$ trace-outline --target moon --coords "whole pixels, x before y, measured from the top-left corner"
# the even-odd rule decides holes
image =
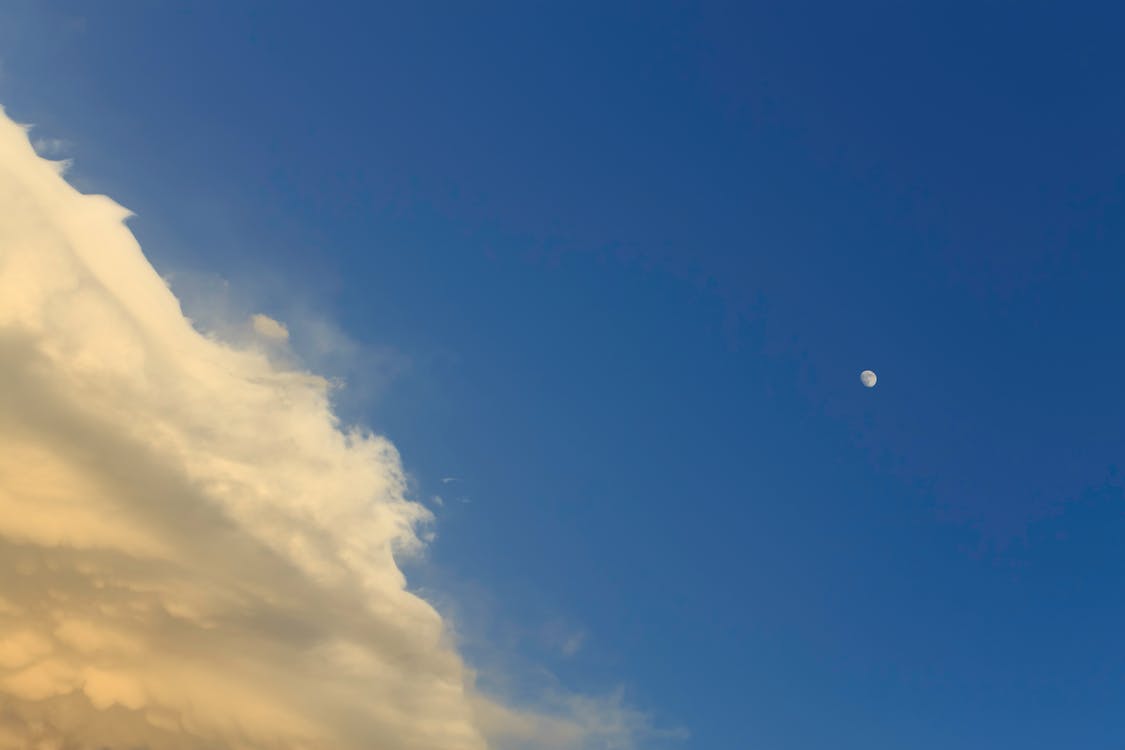
[[[871,370],[864,370],[860,375],[860,379],[863,385],[868,388],[873,388],[877,382],[877,375]]]

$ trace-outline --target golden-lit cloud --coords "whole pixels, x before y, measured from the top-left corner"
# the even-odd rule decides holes
[[[480,695],[437,610],[408,590],[395,557],[416,552],[431,511],[407,498],[404,473],[395,446],[377,434],[343,427],[332,414],[326,380],[270,359],[268,348],[285,344],[286,326],[261,314],[252,327],[265,342],[234,346],[197,332],[124,223],[127,212],[107,198],[80,194],[63,179],[60,166],[36,155],[25,130],[0,113],[0,572],[0,748],[137,748],[463,750],[491,747],[626,747],[644,720],[616,703],[567,697],[548,713],[519,710]]]
[[[268,339],[283,341],[289,339],[289,332],[286,326],[280,322],[261,313],[251,316],[252,326],[256,333]]]

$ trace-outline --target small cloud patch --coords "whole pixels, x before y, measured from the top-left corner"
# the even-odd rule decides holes
[[[289,332],[287,327],[280,322],[270,317],[263,314],[254,314],[251,319],[254,330],[257,334],[267,339],[275,341],[287,341],[289,337]]]

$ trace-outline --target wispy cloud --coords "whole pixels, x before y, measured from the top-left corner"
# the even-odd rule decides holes
[[[204,334],[193,325],[123,223],[128,213],[105,197],[82,195],[64,181],[58,165],[36,155],[25,129],[0,117],[0,547],[0,747],[290,749],[475,749],[489,747],[629,747],[649,730],[647,720],[614,697],[598,699],[569,695],[506,704],[483,695],[452,643],[448,625],[432,606],[409,590],[396,561],[421,549],[432,514],[407,496],[407,482],[397,451],[387,439],[361,429],[342,429],[331,407],[329,382],[247,341],[241,344]],[[247,319],[248,330],[280,346],[297,337],[297,325],[262,316]]]
[[[287,341],[289,338],[289,332],[287,327],[282,323],[263,314],[258,313],[251,316],[251,321],[254,331],[261,336],[267,339],[277,341]]]
[[[36,152],[42,156],[53,159],[55,159],[66,156],[72,151],[73,144],[65,139],[45,137],[37,137],[32,140],[32,144]]]
[[[281,301],[275,287],[282,282],[272,278],[269,284],[256,283],[261,279],[245,278],[235,282],[211,273],[194,270],[179,269],[165,275],[165,282],[181,302],[185,314],[200,333],[229,345],[241,348],[260,348],[279,366],[309,370],[322,374],[330,387],[330,397],[334,407],[350,416],[361,413],[384,397],[395,382],[411,371],[413,364],[410,356],[391,347],[358,341],[329,319],[315,312],[313,304],[293,294]]]

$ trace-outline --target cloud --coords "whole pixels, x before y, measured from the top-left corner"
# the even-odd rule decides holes
[[[404,497],[406,482],[395,447],[378,435],[340,428],[329,407],[326,380],[302,371],[277,369],[262,353],[221,344],[196,332],[123,223],[127,212],[103,197],[81,195],[63,181],[56,166],[36,156],[23,129],[4,119],[0,123],[0,405],[0,565],[5,606],[0,616],[0,724],[21,748],[40,736],[68,747],[351,748],[484,748],[471,691],[472,676],[452,647],[438,612],[407,590],[394,556],[416,551],[430,512]]]
[[[598,748],[606,750],[632,750],[639,738],[651,743],[682,741],[690,736],[685,729],[653,729],[649,716],[626,705],[622,691],[618,690],[607,696],[592,697],[560,692],[550,699],[551,710],[533,713],[517,712],[495,703],[488,703],[478,707],[478,715],[482,726],[490,735],[514,746],[532,748],[560,748],[567,747]]]
[[[251,318],[253,328],[256,333],[267,339],[278,341],[285,341],[289,339],[289,332],[287,327],[278,321],[263,314],[254,314]]]
[[[333,322],[315,312],[315,305],[288,290],[278,278],[266,282],[259,276],[236,279],[234,283],[215,274],[197,270],[179,269],[164,275],[165,282],[177,297],[196,330],[235,347],[252,348],[266,346],[265,352],[275,364],[283,367],[309,369],[323,375],[331,387],[330,396],[335,409],[349,416],[359,415],[386,395],[392,384],[412,369],[411,357],[390,347],[357,341]],[[253,311],[256,307],[277,310],[280,320]]]
[[[563,634],[558,634],[560,637],[555,642],[556,647],[565,656],[570,657],[575,655],[584,647],[587,636],[586,632],[582,630],[575,631]]]
[[[250,342],[240,345],[197,331],[124,224],[129,213],[105,197],[82,195],[62,179],[61,166],[37,156],[24,129],[0,114],[0,541],[0,748],[145,748],[241,750],[561,748],[628,747],[650,733],[647,720],[612,696],[600,700],[571,694],[509,703],[486,696],[456,650],[449,624],[424,600],[408,590],[397,560],[419,552],[429,535],[430,511],[407,497],[407,481],[396,448],[384,437],[342,425],[332,411],[327,380],[278,359]],[[283,342],[288,328],[260,314],[250,321],[259,336]]]
[[[33,147],[40,155],[50,158],[55,158],[63,156],[70,152],[73,147],[72,143],[64,139],[59,138],[37,137],[32,142]]]

